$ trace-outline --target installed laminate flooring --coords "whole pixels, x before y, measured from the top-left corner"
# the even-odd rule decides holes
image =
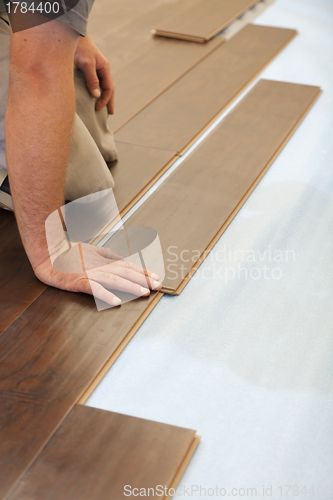
[[[175,152],[173,152],[157,149],[144,147],[123,143],[116,141],[117,148],[119,153],[119,160],[115,162],[109,163],[110,170],[113,176],[115,182],[115,186],[113,190],[119,212],[123,216],[167,169],[178,157]]]
[[[10,326],[31,303],[45,290],[46,286],[39,281],[35,276],[22,244],[15,218],[12,213],[8,218],[4,210],[0,209],[0,222],[7,221],[0,228],[0,301],[1,305],[0,312],[0,335]]]
[[[165,424],[83,406],[76,405],[54,435],[10,496],[10,500],[114,500],[124,498],[124,493],[128,493],[128,486],[135,494],[151,488],[149,498],[159,498],[157,487],[161,485],[169,489],[187,457],[193,444],[196,440],[194,431]],[[158,494],[153,495],[153,490]]]
[[[161,40],[157,43],[151,39],[151,48],[143,54],[132,61],[119,71],[115,71],[114,78],[116,89],[116,105],[115,114],[109,117],[110,128],[114,131],[118,130],[192,68],[225,42],[222,37],[217,37],[206,45],[195,44],[191,42],[172,40]]]
[[[6,224],[13,219],[14,219],[14,214],[11,212],[7,210],[0,208],[0,229]],[[1,231],[0,234],[1,238],[1,240],[4,236]]]
[[[190,40],[201,43],[205,43],[212,38],[219,32],[257,3],[259,0],[201,0],[188,8],[183,10],[170,19],[164,21],[153,30],[154,34],[162,36]]]
[[[290,41],[296,34],[295,30],[277,28],[255,25],[248,25],[231,39],[216,50],[195,67],[142,111],[118,132],[117,137],[119,141],[151,147],[174,151],[182,154],[213,121]]]
[[[168,0],[161,2],[157,0],[144,2],[146,3],[139,14],[137,5],[133,8],[129,7],[129,12],[125,22],[120,22],[113,24],[112,17],[113,2],[103,3],[103,7],[99,8],[93,7],[89,24],[89,33],[93,41],[107,58],[111,64],[111,68],[114,74],[122,67],[151,49],[161,41],[151,35],[151,31],[157,23],[174,15],[178,9],[187,7],[191,4],[193,0]]]
[[[100,1],[94,6],[89,23],[89,32],[91,37],[111,63],[111,67],[116,87],[116,103],[115,114],[109,117],[109,124],[112,130],[116,131],[206,56],[225,41],[220,36],[203,46],[189,42],[183,42],[175,40],[158,40],[149,33],[155,21],[167,18],[179,9],[189,4],[188,0],[168,1],[161,4],[152,0],[146,0],[140,9],[130,1],[122,7],[116,3],[111,2],[108,7],[104,2]],[[121,22],[117,16],[113,23],[113,16],[117,12],[122,20],[127,22]],[[129,15],[124,15],[125,10]]]
[[[97,37],[105,37],[111,30],[118,29],[153,9],[156,9],[159,5],[159,0],[142,0],[139,2],[136,0],[111,0],[95,0],[92,10],[89,17],[89,35],[94,38]]]
[[[0,337],[0,399],[1,403],[0,424],[0,498],[5,497],[24,473],[69,412],[114,353],[120,351],[132,337],[152,309],[163,294],[154,292],[147,298],[142,298],[124,304],[120,307],[98,312],[91,296],[65,292],[48,287],[31,305]]]
[[[218,126],[138,209],[128,220],[124,226],[148,226],[157,230],[163,250],[166,272],[163,289],[167,293],[176,294],[180,292],[202,260],[206,253],[215,243],[247,198],[319,95],[320,88],[281,82],[261,80]]]

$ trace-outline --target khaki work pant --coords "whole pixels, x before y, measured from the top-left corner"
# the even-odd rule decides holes
[[[66,172],[65,191],[65,200],[72,201],[92,193],[111,188],[115,185],[106,161],[112,161],[118,158],[113,135],[107,125],[108,112],[106,106],[98,112],[95,111],[96,99],[91,96],[86,85],[83,73],[76,68],[74,77],[75,83],[77,105],[71,149]],[[8,19],[6,14],[1,14],[0,19],[0,186],[7,175],[5,148],[5,114],[8,96],[10,49],[10,38],[11,30],[7,23]],[[0,203],[13,210],[13,206],[11,196],[0,190]]]

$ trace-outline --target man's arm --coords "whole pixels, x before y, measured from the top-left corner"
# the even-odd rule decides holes
[[[48,252],[45,233],[45,221],[49,214],[61,207],[64,203],[64,187],[66,167],[70,149],[75,111],[75,93],[73,75],[73,60],[79,36],[73,29],[56,21],[51,21],[36,27],[12,34],[11,41],[9,94],[6,115],[6,152],[10,182],[17,221],[24,247],[34,269],[48,257]]]
[[[48,216],[63,205],[65,174],[70,149],[75,109],[75,96],[73,76],[74,57],[79,38],[78,34],[69,27],[56,21],[51,21],[39,26],[12,34],[9,94],[6,116],[6,150],[8,170],[16,217],[19,229],[26,252],[37,277],[47,284],[67,290],[90,293],[115,306],[121,301],[102,286],[118,289],[138,295],[149,295],[148,285],[152,288],[161,288],[160,284],[146,278],[143,270],[122,261],[113,262],[106,253],[106,250],[93,247],[87,252],[95,268],[101,266],[95,273],[90,273],[90,281],[86,274],[57,272],[53,269],[49,255],[45,232],[45,222]]]

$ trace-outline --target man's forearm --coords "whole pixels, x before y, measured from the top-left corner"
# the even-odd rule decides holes
[[[70,148],[75,110],[75,94],[73,78],[73,64],[59,72],[54,70],[51,62],[50,67],[39,66],[27,67],[16,64],[14,59],[10,72],[9,98],[6,113],[6,152],[8,169],[15,211],[22,240],[29,258],[34,268],[48,257],[45,229],[45,221],[48,215],[63,205],[65,173]]]

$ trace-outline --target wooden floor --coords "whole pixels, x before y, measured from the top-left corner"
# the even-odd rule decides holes
[[[10,496],[9,500],[52,500],[56,498],[64,500],[122,499],[126,492],[123,486],[128,485],[135,493],[149,488],[158,492],[157,488],[161,484],[169,490],[183,464],[193,452],[193,446],[197,441],[194,431],[133,417],[82,406],[76,405]],[[158,495],[150,495],[150,498],[158,498]]]
[[[116,136],[119,141],[178,152],[182,154],[212,122],[293,38],[296,34],[295,30],[282,29],[256,25],[249,25],[241,31],[206,58],[134,118],[118,132]]]
[[[198,443],[194,432],[79,406],[85,400],[148,315],[163,297],[163,293],[153,293],[148,297],[129,302],[120,307],[97,312],[93,297],[58,290],[45,286],[35,278],[24,251],[13,215],[0,209],[0,405],[0,500],[8,497],[23,500],[117,498],[124,481],[133,480],[133,484],[175,486]],[[150,32],[157,25],[193,4],[193,0],[113,0],[98,0],[92,12],[89,33],[110,60],[119,89],[119,112],[109,120],[114,130],[121,159],[110,166],[116,182],[115,195],[122,216],[129,209],[250,82],[295,36],[294,30],[255,26],[248,26],[228,42],[218,37],[203,45],[192,42],[153,37]],[[253,188],[319,93],[317,88],[262,81],[194,155],[190,157],[130,219],[131,223],[155,226],[161,234],[163,245],[173,244],[175,238],[182,249],[197,246],[195,235],[200,237],[201,252],[206,249]],[[193,270],[189,266],[185,278],[172,283],[167,275],[164,291],[178,293]],[[275,125],[270,135],[271,119]],[[208,167],[202,168],[208,158]],[[129,474],[124,473],[125,463]]]

